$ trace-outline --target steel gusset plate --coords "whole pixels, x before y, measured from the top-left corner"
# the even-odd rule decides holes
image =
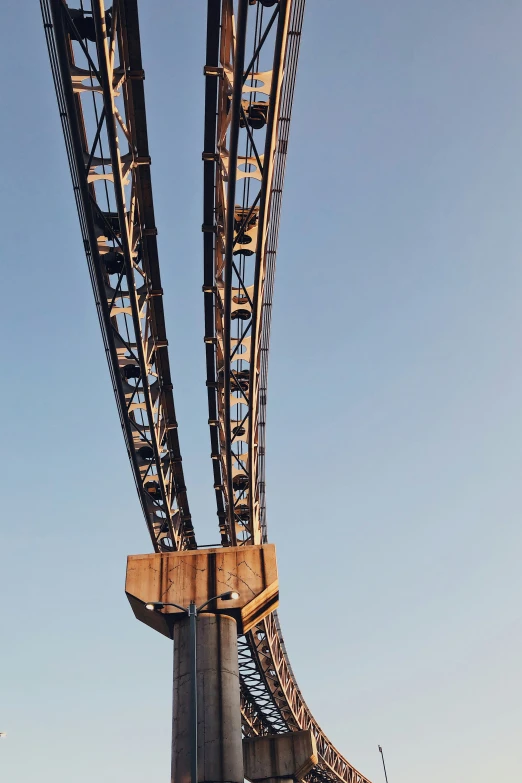
[[[137,6],[136,0],[115,0],[111,8],[105,10],[103,0],[84,1],[80,8],[70,8],[61,0],[41,0],[41,9],[83,241],[112,382],[125,441],[145,519],[156,551],[192,548],[196,546],[182,468],[167,346],[151,184]]]

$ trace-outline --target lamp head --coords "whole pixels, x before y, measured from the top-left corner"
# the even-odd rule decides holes
[[[152,603],[147,603],[145,606],[146,609],[150,611],[155,611],[164,608],[164,604],[161,602],[150,602]]]
[[[231,591],[224,593],[220,596],[221,600],[227,601],[230,600],[237,600],[239,597],[239,593],[235,591]]]

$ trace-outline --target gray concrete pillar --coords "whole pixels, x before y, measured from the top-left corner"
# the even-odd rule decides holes
[[[298,781],[302,781],[318,762],[318,756],[315,738],[309,729],[283,734],[243,739],[244,773],[246,779],[255,783],[294,783]]]
[[[239,676],[237,645],[237,622],[229,616],[203,613],[197,617],[198,750],[198,783],[240,783],[244,782],[241,724]],[[191,755],[190,734],[191,716],[190,681],[190,636],[189,621],[188,617],[174,625],[174,674],[172,762],[171,783],[191,783]]]
[[[254,783],[296,783],[296,779],[292,777],[271,777],[267,778],[262,778],[259,782],[255,781]]]

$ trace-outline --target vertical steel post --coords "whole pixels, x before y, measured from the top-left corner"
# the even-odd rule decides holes
[[[195,602],[191,602],[188,609],[188,613],[190,626],[190,657],[191,679],[190,687],[191,693],[191,727],[190,731],[191,743],[191,783],[198,783],[198,736],[197,693],[197,610]]]

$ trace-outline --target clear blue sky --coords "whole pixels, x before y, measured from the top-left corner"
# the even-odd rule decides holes
[[[269,391],[267,486],[269,532],[278,547],[282,598],[280,613],[290,656],[306,700],[334,743],[375,783],[383,781],[377,743],[385,748],[390,783],[482,783],[522,780],[522,686],[521,661],[522,275],[522,3],[512,0],[309,0],[302,43],[277,274]],[[126,555],[150,551],[117,420],[81,244],[37,2],[4,0],[0,14],[3,106],[2,135],[3,311],[2,458],[0,728],[9,735],[0,745],[1,783],[138,783],[169,780],[171,645],[134,620],[123,593]],[[180,434],[191,506],[200,543],[217,541],[204,377],[201,217],[205,3],[152,0],[140,3],[153,182]]]

